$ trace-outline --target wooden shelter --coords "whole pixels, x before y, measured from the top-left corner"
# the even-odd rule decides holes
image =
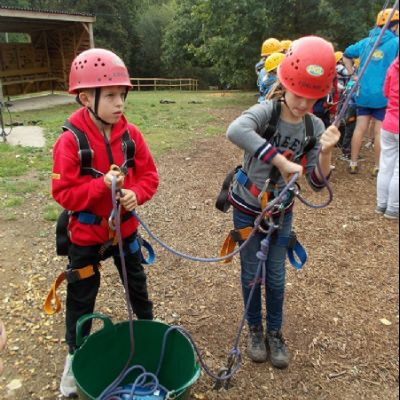
[[[92,26],[95,21],[94,15],[72,13],[61,11],[37,10],[0,6],[0,32],[8,33],[23,33],[29,36],[29,41],[25,43],[0,42],[0,97],[1,95],[1,86],[4,95],[9,96],[48,90],[66,90],[68,83],[68,78],[70,66],[75,56],[84,50],[94,47],[93,30]]]

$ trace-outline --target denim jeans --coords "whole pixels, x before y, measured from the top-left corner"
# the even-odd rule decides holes
[[[265,287],[266,303],[266,319],[267,331],[280,330],[282,326],[285,279],[285,263],[287,251],[287,246],[281,246],[276,243],[276,237],[273,237],[269,245],[269,250],[266,265]],[[245,248],[240,252],[241,268],[241,281],[244,304],[246,305],[253,285],[256,285],[246,317],[247,323],[251,325],[262,325],[262,299],[260,283],[255,281],[259,261],[256,254],[260,247],[260,242],[266,235],[261,233],[256,233]],[[254,225],[255,217],[246,214],[234,208],[233,213],[233,221],[235,229],[238,229]],[[292,227],[292,213],[290,212],[285,215],[281,228],[278,232],[279,237],[289,237]]]

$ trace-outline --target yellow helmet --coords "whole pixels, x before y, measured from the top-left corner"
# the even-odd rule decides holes
[[[384,26],[391,13],[393,9],[392,8],[388,8],[383,10],[382,10],[378,13],[376,22],[377,26]],[[400,11],[396,10],[393,15],[391,19],[391,22],[395,21],[399,21],[399,12]]]
[[[264,57],[268,56],[268,55],[274,53],[272,52],[277,52],[281,51],[281,46],[280,41],[274,38],[269,38],[263,42],[261,49],[261,56]]]
[[[341,51],[336,51],[335,54],[336,62],[339,62],[343,57],[343,52]]]
[[[267,72],[270,72],[274,70],[278,67],[285,57],[285,54],[277,52],[275,52],[270,55],[267,58],[265,62],[264,67]]]
[[[291,45],[292,43],[292,41],[290,40],[282,40],[280,43],[281,47],[281,51],[287,51]]]

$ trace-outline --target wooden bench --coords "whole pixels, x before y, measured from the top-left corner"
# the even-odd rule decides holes
[[[63,80],[50,74],[50,70],[46,67],[41,67],[39,68],[32,68],[22,69],[6,70],[0,71],[0,78],[2,86],[4,87],[16,85],[22,85],[22,93],[28,93],[33,85],[37,83],[46,82],[51,82],[51,88],[52,94],[55,87],[55,83],[62,83]],[[7,91],[5,88],[5,95],[7,95]]]

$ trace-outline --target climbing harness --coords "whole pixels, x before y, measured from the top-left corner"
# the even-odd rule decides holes
[[[308,257],[305,249],[297,239],[296,233],[292,231],[289,237],[283,237],[278,234],[274,241],[275,244],[287,248],[287,252],[288,258],[293,267],[300,270],[306,262]],[[224,242],[220,252],[221,256],[232,253],[237,244],[246,240],[251,232],[252,228],[249,227],[238,229],[234,229],[230,231]],[[228,259],[223,262],[228,263],[233,259]],[[263,229],[263,233],[269,231]]]
[[[91,148],[89,142],[85,133],[79,129],[69,121],[67,120],[62,127],[63,131],[68,131],[73,134],[78,146],[78,152],[80,163],[80,176],[89,175],[96,179],[104,174],[93,167],[92,163],[94,156],[94,152]],[[76,213],[72,213],[67,210],[63,210],[58,217],[56,228],[56,249],[58,255],[68,255],[69,238],[68,231],[68,224],[71,216],[78,216],[82,213],[82,223],[90,223],[89,220],[93,221],[92,224],[99,224],[104,223],[103,218],[93,215],[89,217],[86,212]],[[130,136],[128,130],[123,133],[121,140],[121,144],[124,155],[124,162],[121,167],[113,166],[113,161],[111,152],[108,141],[105,143],[111,165],[110,169],[115,168],[120,169],[125,176],[128,172],[128,168],[134,168],[134,159],[136,147],[135,143]]]
[[[59,215],[56,226],[56,249],[57,255],[67,256],[70,243],[68,231],[68,225],[71,218],[76,218],[81,224],[96,225],[101,225],[108,228],[109,236],[108,240],[102,244],[99,250],[99,254],[103,255],[109,247],[118,243],[112,218],[107,219],[87,211],[72,212],[64,209]],[[89,265],[83,268],[67,269],[59,274],[53,283],[46,298],[43,308],[47,315],[52,315],[60,311],[61,307],[61,302],[57,294],[57,289],[65,279],[69,283],[73,283],[79,280],[86,279],[94,275],[96,271],[100,268],[100,264],[97,265]],[[73,134],[78,146],[78,151],[80,163],[80,175],[89,175],[96,179],[104,174],[95,169],[92,164],[94,152],[91,148],[85,133],[67,120],[63,126],[63,131],[69,131]],[[135,143],[130,136],[127,129],[123,134],[121,140],[121,144],[124,155],[124,161],[121,167],[114,164],[108,141],[104,140],[111,164],[110,169],[124,174],[128,174],[128,168],[134,168]],[[129,250],[132,254],[139,250],[142,264],[150,265],[154,263],[155,257],[155,253],[151,245],[138,234],[137,238],[129,244]],[[127,212],[121,216],[120,223],[124,223],[133,217],[131,213]],[[146,249],[148,254],[146,258],[142,252],[142,248]]]
[[[276,198],[276,185],[280,175],[279,170],[275,167],[272,169],[268,183],[264,186],[262,190],[258,189],[256,185],[250,181],[241,165],[237,165],[233,170],[229,171],[224,180],[215,204],[216,208],[223,212],[227,212],[231,204],[229,200],[230,189],[235,175],[238,183],[244,185],[253,195],[259,199],[262,210],[267,205],[271,192],[275,192]],[[315,146],[316,142],[313,123],[310,115],[306,114],[304,118],[305,128],[306,135],[302,153],[297,156],[293,161],[300,161],[301,165],[305,166],[307,162],[307,153]],[[269,142],[277,132],[277,127],[281,113],[281,101],[272,100],[272,109],[270,118],[264,131],[259,135]],[[293,158],[289,151],[282,154],[289,159]]]

